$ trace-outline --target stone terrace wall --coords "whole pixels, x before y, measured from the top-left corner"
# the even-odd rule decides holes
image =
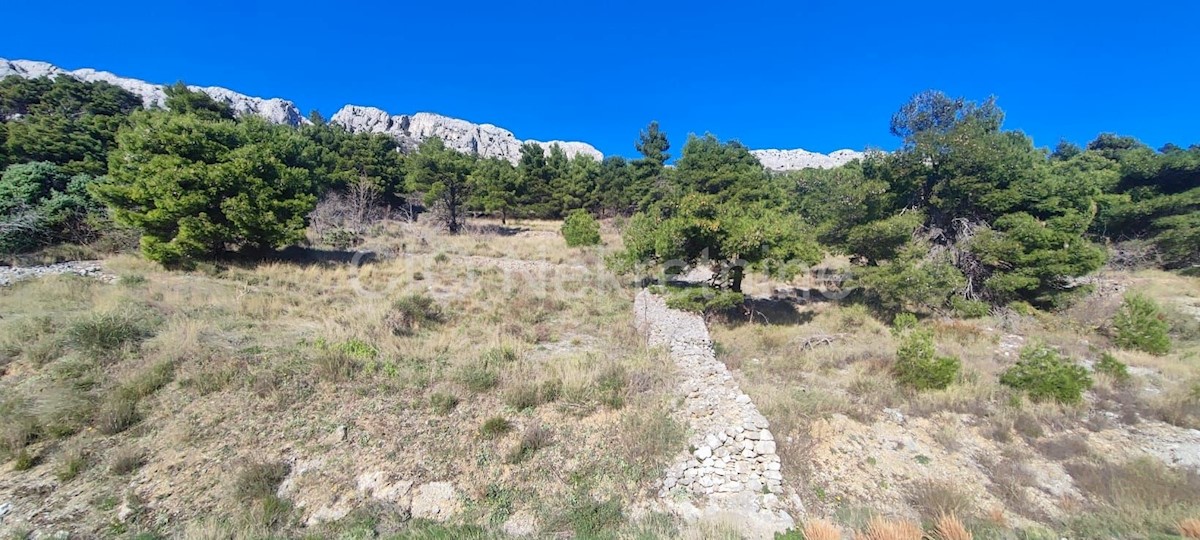
[[[689,427],[690,452],[681,454],[665,472],[658,495],[668,507],[687,518],[697,518],[707,515],[733,517],[743,524],[749,537],[769,537],[794,525],[784,501],[798,505],[798,498],[785,496],[781,463],[768,422],[746,394],[742,393],[727,367],[716,358],[708,331],[701,316],[668,308],[662,298],[643,289],[635,299],[636,321],[652,347],[664,347],[679,367],[680,392],[684,400],[679,416]]]

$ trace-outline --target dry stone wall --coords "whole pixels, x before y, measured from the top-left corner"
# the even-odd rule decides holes
[[[652,347],[664,347],[678,366],[683,406],[678,413],[689,428],[689,448],[668,467],[660,485],[659,497],[667,506],[686,517],[698,518],[707,515],[736,516],[750,537],[768,537],[795,525],[787,509],[800,503],[785,490],[780,460],[768,421],[757,409],[749,396],[742,392],[726,366],[716,358],[709,334],[701,316],[668,308],[662,298],[644,289],[635,299],[636,321]]]

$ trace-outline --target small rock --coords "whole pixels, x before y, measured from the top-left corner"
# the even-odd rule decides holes
[[[776,451],[776,445],[774,441],[767,440],[763,440],[758,442],[755,446],[755,452],[760,455],[765,455],[774,454]]]
[[[433,482],[417,487],[413,493],[411,511],[412,518],[445,521],[461,510],[461,502],[457,491],[453,484],[446,482]]]
[[[694,454],[697,459],[704,460],[710,458],[712,455],[712,450],[710,447],[702,445],[695,450]]]

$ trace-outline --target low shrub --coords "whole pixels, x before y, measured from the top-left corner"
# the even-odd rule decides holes
[[[1081,401],[1083,392],[1092,387],[1093,381],[1087,370],[1064,359],[1053,349],[1043,344],[1032,344],[1021,349],[1018,362],[1006,370],[999,379],[1002,384],[1024,392],[1034,401],[1044,401],[1051,400],[1066,404],[1076,404]]]
[[[139,341],[152,335],[152,322],[141,316],[125,311],[109,311],[90,314],[70,324],[66,329],[66,335],[70,343],[77,348],[94,353],[110,353],[126,344]]]
[[[601,403],[612,409],[619,409],[624,406],[629,378],[627,371],[620,365],[611,365],[598,374],[595,380],[595,386],[598,398]]]
[[[109,462],[109,472],[116,475],[126,475],[142,467],[145,463],[145,454],[139,449],[132,447],[124,447],[114,450]]]
[[[505,397],[505,403],[517,411],[521,411],[534,408],[541,404],[541,397],[539,393],[539,388],[534,383],[524,383],[518,385],[510,390]]]
[[[597,220],[588,212],[584,210],[574,210],[566,217],[561,228],[561,233],[568,246],[573,247],[597,245],[601,243],[600,226]]]
[[[431,298],[423,294],[415,293],[402,297],[394,302],[391,309],[385,318],[384,324],[397,336],[410,336],[425,328],[444,322],[445,314],[440,306]]]
[[[511,464],[523,462],[539,450],[548,446],[552,443],[553,433],[548,429],[541,426],[534,426],[526,429],[523,433],[520,440],[509,453],[506,457],[506,461]]]
[[[56,478],[61,482],[66,482],[75,478],[90,467],[91,463],[90,455],[80,447],[70,447],[63,451],[59,458],[55,473]]]
[[[985,317],[990,313],[991,305],[984,301],[965,298],[957,295],[951,298],[950,302],[950,306],[956,316],[963,318],[980,318]]]
[[[1094,366],[1094,371],[1107,375],[1120,384],[1128,383],[1130,377],[1127,366],[1116,358],[1115,356],[1108,352],[1104,352]]]
[[[458,380],[472,392],[477,393],[481,393],[489,391],[497,385],[499,381],[499,375],[497,371],[488,367],[484,364],[479,363],[475,363],[462,367],[458,373]]]
[[[708,315],[725,311],[744,303],[745,299],[744,294],[733,291],[708,287],[687,287],[683,288],[668,288],[666,302],[668,307],[675,309]]]
[[[275,496],[279,486],[290,472],[290,468],[285,462],[252,462],[243,466],[236,476],[234,488],[236,497],[243,501],[260,500]]]
[[[140,419],[137,409],[138,399],[132,395],[117,389],[104,400],[96,413],[94,424],[97,430],[107,435],[112,435],[122,432],[136,424]]]
[[[505,418],[497,416],[487,419],[481,427],[480,434],[487,438],[494,438],[512,431],[512,423]]]
[[[458,404],[460,400],[458,397],[452,394],[440,392],[436,392],[430,396],[430,405],[435,411],[442,414],[446,414],[453,410]]]
[[[1113,321],[1116,344],[1123,348],[1143,351],[1155,355],[1162,355],[1168,353],[1171,346],[1168,323],[1162,309],[1151,298],[1136,293],[1126,295]]]
[[[620,501],[614,497],[603,501],[598,501],[589,496],[579,496],[575,502],[568,507],[558,520],[563,525],[570,528],[576,538],[596,538],[619,527],[624,520],[623,510]]]
[[[898,382],[906,386],[919,390],[944,389],[957,379],[961,368],[961,362],[955,357],[935,355],[932,330],[920,328],[908,331],[897,351],[897,357],[893,370]]]

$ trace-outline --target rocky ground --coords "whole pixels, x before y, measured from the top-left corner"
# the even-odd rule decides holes
[[[73,261],[53,264],[22,267],[0,266],[0,286],[7,286],[21,280],[52,275],[71,274],[95,278],[109,282],[115,281],[117,277],[104,271],[100,261]]]

